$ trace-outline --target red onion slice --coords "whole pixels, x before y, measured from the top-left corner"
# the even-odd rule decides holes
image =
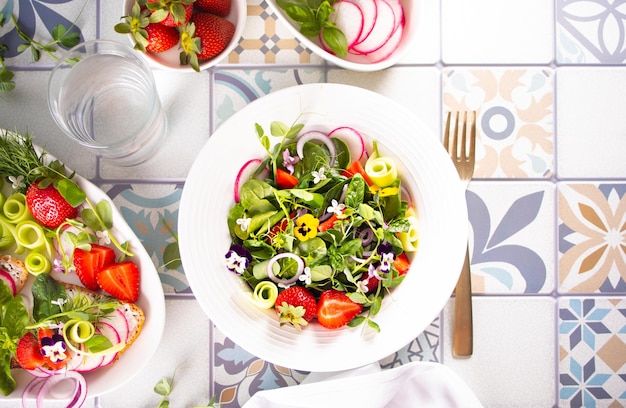
[[[303,159],[304,155],[303,151],[305,143],[310,142],[319,142],[326,146],[329,151],[330,156],[330,160],[329,165],[331,168],[334,164],[336,155],[336,149],[331,139],[324,133],[320,131],[313,130],[305,133],[300,136],[297,141],[296,146],[296,150],[299,157]]]
[[[304,261],[300,257],[292,253],[286,252],[274,256],[268,263],[266,269],[269,279],[275,283],[280,285],[287,286],[291,285],[297,281],[299,277],[304,271]],[[291,258],[295,260],[298,266],[296,274],[292,277],[288,279],[281,279],[275,276],[272,269],[273,265],[277,261],[283,258]]]

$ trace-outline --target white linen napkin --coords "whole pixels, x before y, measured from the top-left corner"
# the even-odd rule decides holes
[[[256,392],[243,408],[326,408],[337,407],[402,408],[418,407],[423,408],[479,408],[483,407],[475,395],[463,380],[449,368],[439,363],[423,362],[415,362],[386,370],[380,370],[378,364],[336,373],[311,373],[300,385]]]

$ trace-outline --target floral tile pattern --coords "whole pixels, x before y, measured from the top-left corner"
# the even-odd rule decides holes
[[[443,102],[445,111],[478,110],[477,120],[479,139],[477,146],[477,159],[474,177],[479,178],[549,178],[553,172],[553,150],[554,140],[553,117],[553,72],[549,69],[468,69],[456,68],[443,70]]]
[[[626,400],[626,300],[622,298],[563,298],[559,302],[559,405],[565,407],[623,407]]]
[[[616,64],[623,63],[626,59],[626,40],[625,36],[626,20],[626,7],[622,1],[591,0],[556,0],[557,42],[557,62],[565,64],[592,64],[603,63]]]
[[[554,266],[550,256],[554,239],[551,234],[546,234],[544,226],[553,224],[553,186],[549,183],[516,183],[496,190],[491,182],[474,182],[466,195],[473,234],[473,249],[471,253],[472,289],[475,293],[547,293],[553,289]]]
[[[598,184],[564,183],[559,185],[559,271],[560,291],[578,293],[601,293],[626,294],[626,184]]]

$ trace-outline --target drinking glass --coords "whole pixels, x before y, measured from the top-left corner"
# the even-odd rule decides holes
[[[101,40],[92,40],[77,45],[62,55],[51,73],[48,90],[48,107],[55,121],[65,134],[82,146],[117,165],[124,166],[137,165],[151,158],[164,141],[167,129],[167,119],[159,97],[151,69],[140,55],[130,47],[116,42]]]

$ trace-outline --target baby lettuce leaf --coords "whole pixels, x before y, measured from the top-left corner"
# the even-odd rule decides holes
[[[18,341],[25,333],[25,327],[29,325],[30,321],[28,312],[21,296],[13,297],[11,290],[4,282],[0,284],[0,386],[0,390],[4,395],[8,395],[15,389],[16,385],[15,380],[11,374],[10,368],[11,360],[14,357]]]

